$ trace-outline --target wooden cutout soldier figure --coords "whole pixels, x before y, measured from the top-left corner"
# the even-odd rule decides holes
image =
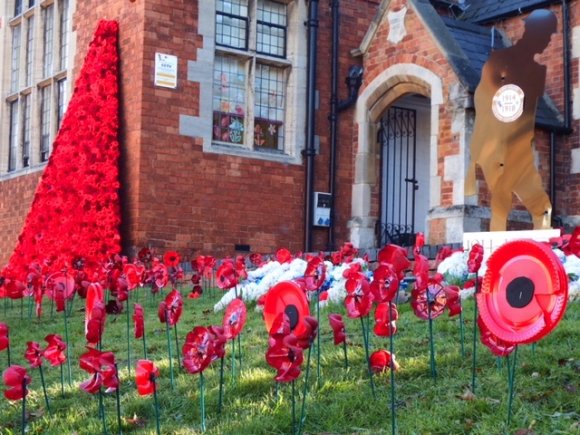
[[[476,194],[475,165],[480,165],[491,194],[491,214],[490,231],[506,231],[507,219],[512,203],[512,193],[516,194],[532,216],[534,229],[550,228],[552,205],[543,187],[541,178],[535,166],[532,147],[538,98],[543,96],[547,68],[534,61],[534,56],[544,51],[557,27],[557,19],[551,11],[540,9],[532,12],[525,20],[525,29],[522,38],[513,46],[492,52],[483,68],[480,82],[475,92],[476,117],[471,145],[471,160],[465,184],[465,195]]]

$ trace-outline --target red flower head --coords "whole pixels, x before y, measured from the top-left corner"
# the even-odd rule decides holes
[[[421,255],[422,248],[423,248],[425,244],[425,240],[424,235],[421,231],[416,234],[416,238],[414,247],[413,251],[415,256]]]
[[[151,252],[148,248],[144,247],[138,252],[137,256],[139,260],[140,261],[144,263],[148,263],[152,261],[153,256]]]
[[[123,267],[123,274],[126,281],[127,289],[132,290],[141,285],[143,280],[145,269],[141,263],[137,264],[126,263]]]
[[[29,363],[31,368],[38,368],[42,363],[42,359],[43,353],[38,342],[29,341],[27,344],[27,349],[24,355],[26,359]]]
[[[225,290],[235,287],[238,283],[238,276],[232,260],[225,260],[222,264],[218,269],[216,274],[217,282],[218,287]]]
[[[213,336],[207,328],[198,326],[187,334],[185,342],[182,348],[183,360],[183,366],[188,372],[193,374],[202,372],[211,362],[213,357],[215,344],[213,338]]]
[[[88,323],[91,318],[93,309],[96,304],[104,304],[104,291],[102,285],[99,283],[95,282],[88,284],[86,295],[85,308],[85,334],[88,329]]]
[[[460,314],[462,310],[461,300],[460,295],[460,288],[457,286],[445,286],[444,289],[446,297],[446,304],[449,311],[449,318]]]
[[[21,281],[5,277],[3,283],[0,287],[0,298],[7,297],[11,299],[18,299],[23,298],[26,287]]]
[[[262,255],[259,253],[252,253],[249,258],[250,258],[251,263],[256,267],[261,267],[264,263],[264,261]]]
[[[396,334],[397,330],[396,323],[395,323],[398,318],[398,313],[396,305],[388,302],[384,302],[377,305],[375,312],[375,320],[374,331],[377,336],[386,337]]]
[[[334,343],[336,345],[340,344],[346,341],[345,325],[342,316],[339,314],[329,314],[328,317],[330,326],[333,331]]]
[[[166,286],[169,280],[169,274],[166,266],[162,263],[156,258],[154,258],[152,267],[150,271],[150,275],[147,282],[151,282],[152,286],[151,291],[156,294],[160,289]]]
[[[468,273],[477,273],[481,266],[483,259],[484,250],[482,245],[478,244],[474,244],[471,249],[469,253],[468,264],[467,262],[468,268]]]
[[[212,337],[214,344],[214,352],[212,360],[223,358],[225,355],[225,346],[227,342],[227,339],[224,332],[224,328],[216,325],[211,325],[208,329]]]
[[[280,264],[289,263],[292,261],[292,255],[289,250],[285,248],[280,248],[276,253],[276,259]]]
[[[411,298],[411,305],[417,317],[425,320],[438,318],[442,314],[446,306],[446,295],[443,287],[441,283],[434,280],[430,280],[424,289],[417,288],[412,291]]]
[[[310,316],[306,316],[304,319],[306,327],[305,331],[297,337],[297,345],[303,349],[308,349],[311,345],[316,337],[318,332],[318,321],[314,318]]]
[[[31,379],[25,368],[17,365],[13,365],[4,370],[3,377],[4,385],[8,388],[4,392],[4,396],[9,400],[20,400],[27,396],[28,392],[27,385],[31,384]]]
[[[49,298],[53,299],[56,305],[56,312],[62,312],[65,308],[65,301],[69,300],[73,296],[75,289],[75,282],[74,278],[71,274],[67,274],[60,272],[58,272],[48,277],[46,281],[46,291]]]
[[[173,251],[167,251],[164,255],[163,260],[164,264],[168,267],[172,267],[175,268],[179,267],[180,262],[181,260],[180,256],[177,252]]]
[[[491,332],[487,327],[479,315],[477,320],[480,332],[480,339],[483,344],[488,347],[493,354],[501,357],[509,355],[515,348],[515,344],[511,343],[505,341],[500,339]]]
[[[343,263],[351,263],[358,254],[357,250],[352,243],[348,242],[347,242],[341,247],[340,251],[340,255]]]
[[[224,335],[229,340],[233,339],[240,334],[245,324],[247,315],[247,310],[244,302],[240,299],[234,299],[228,306],[225,311],[222,325],[224,329]]]
[[[424,290],[429,282],[429,264],[428,260],[425,256],[421,255],[415,255],[415,263],[413,269],[413,274],[416,280],[415,283],[414,288],[418,290]]]
[[[56,334],[50,334],[45,337],[45,341],[48,343],[43,353],[45,359],[53,366],[58,366],[63,364],[66,360],[66,352],[67,346],[60,336]]]
[[[244,256],[240,255],[236,257],[235,267],[237,278],[238,278],[238,282],[247,278],[246,261]]]
[[[435,263],[437,265],[438,265],[444,260],[450,256],[452,255],[453,251],[450,245],[443,245],[438,251],[436,256]]]
[[[86,328],[85,335],[86,339],[89,344],[96,344],[101,340],[105,325],[106,317],[106,308],[104,304],[100,302],[96,302],[91,311],[88,322],[86,324]]]
[[[135,302],[134,307],[133,319],[134,325],[134,337],[137,339],[142,338],[144,333],[144,311],[141,305]]]
[[[403,279],[406,271],[411,265],[411,263],[408,258],[406,249],[397,245],[391,244],[385,246],[379,251],[378,256],[378,262],[381,264],[391,264],[397,274],[399,281]]]
[[[399,287],[399,279],[393,267],[389,264],[383,263],[376,268],[373,274],[373,280],[369,285],[375,301],[380,302],[390,302],[396,297]]]
[[[179,320],[182,313],[183,305],[183,300],[180,292],[176,289],[174,289],[166,296],[165,300],[160,303],[158,313],[159,318],[162,323],[168,322],[169,326],[173,326],[178,323]]]
[[[325,281],[326,277],[326,267],[322,258],[318,257],[313,257],[308,261],[306,269],[304,275],[304,281],[307,291],[317,291],[322,285]]]
[[[2,322],[0,322],[0,351],[4,350],[8,348],[10,343],[9,336],[9,328],[7,324]]]
[[[266,353],[266,360],[269,365],[277,370],[277,374],[275,378],[276,382],[290,382],[294,380],[299,376],[301,371],[300,366],[303,361],[303,349],[299,346],[297,337],[292,333],[276,339],[270,340],[269,347]]]
[[[264,296],[264,319],[267,331],[271,331],[273,324],[281,314],[285,314],[288,318],[291,331],[298,335],[303,334],[307,328],[303,319],[310,314],[309,309],[308,301],[305,294],[300,285],[293,281],[281,281],[272,287]]]
[[[204,258],[204,262],[203,273],[206,278],[210,278],[212,277],[214,268],[216,264],[216,259],[212,256],[205,256]]]
[[[159,370],[152,361],[148,360],[137,360],[135,380],[139,396],[140,395],[148,395],[154,393],[156,389],[156,384],[155,380],[159,377]]]
[[[380,349],[372,353],[370,357],[370,362],[371,370],[375,373],[380,373],[385,371],[390,368],[396,371],[399,369],[399,366],[395,359],[394,355],[387,351],[382,349]]]
[[[354,263],[351,267],[344,272],[344,277],[347,278],[345,285],[347,293],[344,302],[347,312],[348,318],[357,318],[367,316],[372,306],[372,295],[370,291],[370,285],[366,277],[362,271],[359,263]]]
[[[202,285],[194,285],[191,292],[188,294],[188,298],[191,299],[197,299],[201,297],[203,293],[203,288],[200,286]]]
[[[97,393],[101,387],[105,387],[107,392],[117,389],[119,382],[114,353],[110,352],[102,352],[93,348],[88,348],[87,352],[79,357],[79,362],[80,368],[93,375],[92,377],[80,384],[80,388],[91,394]]]

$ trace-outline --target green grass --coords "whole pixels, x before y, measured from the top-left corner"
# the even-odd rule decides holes
[[[428,323],[415,318],[408,304],[400,306],[399,330],[395,342],[395,353],[402,368],[396,373],[397,417],[398,432],[402,434],[502,434],[527,429],[537,434],[580,434],[580,356],[578,348],[579,303],[570,304],[563,320],[554,332],[535,346],[522,346],[519,350],[512,424],[506,428],[508,388],[506,362],[499,366],[498,361],[484,346],[478,343],[476,396],[470,400],[464,394],[471,384],[471,348],[473,303],[470,299],[465,305],[466,356],[462,357],[460,351],[458,319],[443,316],[434,321],[437,379],[430,377]],[[327,313],[344,312],[342,307],[331,306],[321,311],[321,375],[319,387],[316,381],[316,356],[313,352],[304,433],[390,433],[390,389],[388,373],[375,377],[377,400],[372,398],[367,375],[359,320],[347,319],[349,369],[344,369],[342,348],[333,346]],[[228,344],[225,377],[224,411],[218,416],[219,360],[205,370],[207,434],[274,434],[291,433],[291,384],[281,386],[276,397],[273,370],[265,362],[267,335],[260,314],[250,305],[247,324],[242,335],[243,358],[241,374],[232,380]],[[102,432],[97,396],[92,396],[79,389],[79,383],[89,376],[78,367],[78,356],[85,351],[82,303],[77,299],[68,325],[72,346],[72,386],[66,386],[63,398],[60,391],[60,369],[44,365],[52,414],[45,409],[38,369],[28,369],[33,378],[28,399],[28,433],[91,434]],[[149,358],[156,362],[161,371],[158,387],[161,412],[161,431],[165,434],[190,434],[200,432],[199,377],[175,368],[175,391],[170,387],[165,328],[157,319],[157,306],[162,296],[151,299],[146,288],[131,296],[144,305]],[[152,397],[139,397],[133,384],[134,362],[143,356],[142,343],[131,336],[132,376],[127,369],[126,316],[108,316],[102,349],[115,352],[121,373],[121,408],[124,433],[155,433],[155,416]],[[12,362],[28,367],[23,355],[28,341],[33,340],[45,345],[44,336],[51,333],[65,334],[62,314],[52,316],[47,302],[42,319],[29,318],[26,303],[21,318],[20,301],[0,301],[0,319],[11,327]],[[219,290],[208,291],[198,300],[184,299],[184,312],[178,327],[180,347],[187,332],[197,325],[221,324],[223,312],[213,313],[212,306],[222,294]],[[21,403],[0,398],[0,434],[20,433]],[[115,395],[106,395],[105,402],[107,425],[110,433],[118,432]],[[371,335],[371,351],[380,347],[388,349],[388,339]],[[0,352],[0,370],[7,366],[6,352]],[[304,379],[302,375],[295,386],[301,393]]]

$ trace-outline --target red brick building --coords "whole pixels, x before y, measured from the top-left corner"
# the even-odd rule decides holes
[[[464,231],[486,230],[489,219],[489,196],[480,173],[478,196],[464,196],[464,182],[474,117],[473,94],[488,53],[520,38],[524,19],[532,9],[549,8],[558,16],[558,31],[538,61],[547,66],[546,94],[538,109],[535,150],[537,162],[553,204],[554,225],[573,226],[580,222],[580,130],[580,5],[578,1],[380,0],[134,0],[6,0],[0,7],[0,94],[0,260],[6,261],[13,249],[64,110],[93,33],[100,18],[118,20],[120,27],[121,112],[123,241],[128,253],[141,246],[180,250],[187,255],[205,253],[223,256],[239,251],[271,252],[282,246],[294,251],[329,249],[351,240],[359,248],[373,248],[387,241],[409,243],[417,231],[425,231],[430,244],[460,242]],[[509,228],[530,228],[530,216],[515,199]],[[315,198],[333,207],[317,216]],[[332,192],[331,201],[315,192]],[[350,88],[343,83],[349,74]]]

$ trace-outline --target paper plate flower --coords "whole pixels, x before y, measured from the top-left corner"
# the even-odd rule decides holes
[[[517,344],[530,343],[537,341],[551,332],[557,325],[564,314],[568,299],[568,278],[560,261],[548,245],[529,240],[519,240],[506,243],[498,248],[489,258],[487,271],[484,278],[481,292],[476,295],[478,308],[483,322],[489,331],[499,339],[509,343]]]
[[[132,290],[143,284],[145,269],[142,263],[133,264],[131,263],[126,263],[123,267],[123,274],[126,281],[128,290]]]
[[[137,360],[135,380],[138,393],[141,396],[153,394],[156,389],[156,384],[155,380],[159,377],[159,370],[152,361],[148,360]]]
[[[188,295],[188,299],[197,299],[201,297],[203,293],[203,288],[198,284],[197,284],[193,286],[192,290]]]
[[[355,263],[350,268],[345,271],[343,275],[346,279],[345,288],[347,292],[344,302],[347,312],[348,318],[359,318],[368,315],[372,307],[373,296],[370,291],[370,284],[363,272],[359,263]]]
[[[24,355],[29,364],[31,368],[38,368],[42,363],[42,359],[43,353],[39,343],[32,341],[27,341],[27,348]]]
[[[94,345],[101,341],[102,335],[104,331],[106,318],[106,308],[104,304],[100,302],[95,302],[88,318],[88,322],[86,324],[86,330],[85,337],[88,343]]]
[[[423,291],[429,283],[429,264],[428,260],[425,256],[421,255],[415,255],[415,261],[413,269],[413,274],[415,278],[414,290]]]
[[[386,263],[382,263],[377,267],[373,273],[373,280],[370,284],[370,288],[374,299],[377,302],[390,302],[396,297],[399,287],[399,280],[397,274],[392,266]]]
[[[74,277],[70,274],[66,274],[61,272],[57,272],[49,276],[46,281],[46,295],[53,300],[56,306],[56,312],[62,312],[65,308],[65,302],[73,296],[75,289],[75,282]]]
[[[183,305],[183,300],[181,294],[177,289],[173,289],[166,297],[165,300],[160,303],[158,311],[158,317],[162,323],[168,322],[170,326],[176,325],[179,321],[180,317],[182,313]]]
[[[408,258],[406,249],[397,245],[389,244],[384,247],[380,250],[378,254],[377,259],[380,264],[390,264],[394,269],[398,276],[399,280],[403,280],[406,270],[410,268],[411,264]]]
[[[415,244],[413,250],[415,256],[421,255],[422,248],[424,247],[425,243],[425,238],[423,233],[419,231],[416,235],[415,240]]]
[[[397,333],[396,321],[399,315],[395,304],[386,302],[384,302],[377,305],[375,311],[375,319],[374,332],[377,336],[384,337],[388,337]]]
[[[331,328],[333,332],[334,344],[336,345],[341,344],[346,341],[345,325],[342,316],[338,314],[333,313],[328,315],[329,323]]]
[[[213,337],[209,330],[205,327],[197,326],[187,334],[182,350],[183,360],[183,366],[188,372],[193,374],[202,372],[211,362],[214,352],[214,342]]]
[[[27,396],[28,392],[27,386],[31,383],[31,379],[25,368],[17,365],[12,365],[3,371],[3,380],[4,384],[7,388],[4,392],[4,396],[9,400],[20,400]]]
[[[284,248],[280,248],[276,253],[276,259],[280,264],[289,263],[292,261],[292,255],[291,253],[288,249]]]
[[[469,253],[468,263],[468,273],[478,273],[482,263],[483,259],[484,250],[482,245],[478,244],[474,244],[471,249]]]
[[[212,335],[212,339],[214,343],[214,349],[213,356],[212,360],[223,358],[225,355],[225,347],[227,342],[227,338],[223,327],[215,325],[211,325],[208,329],[211,335]]]
[[[66,351],[67,347],[66,343],[62,340],[61,336],[56,334],[50,334],[45,337],[47,344],[43,352],[44,358],[53,366],[58,366],[63,364],[66,360]]]
[[[10,343],[9,336],[9,328],[7,324],[2,322],[0,322],[0,351],[7,349]]]
[[[172,267],[177,268],[180,264],[181,258],[179,254],[177,252],[173,251],[168,251],[163,255],[163,260],[164,264],[168,267]]]
[[[141,305],[135,302],[134,307],[133,319],[134,325],[134,337],[137,339],[142,338],[144,333],[144,311]]]
[[[216,273],[216,278],[218,287],[225,290],[235,287],[238,283],[238,276],[232,260],[225,260],[222,264],[218,269]]]
[[[444,286],[444,290],[446,297],[446,305],[449,310],[449,317],[452,317],[458,315],[462,312],[462,308],[460,294],[460,288],[454,285]]]
[[[304,317],[310,314],[308,302],[303,290],[295,281],[282,281],[272,287],[264,297],[264,319],[267,331],[270,331],[275,320],[283,313],[288,317],[291,331],[298,335],[303,334],[306,330],[306,326],[304,323]]]
[[[317,291],[322,285],[325,281],[326,277],[326,267],[323,260],[319,257],[313,257],[308,261],[304,275],[304,281],[307,291]]]
[[[93,317],[93,311],[95,306],[102,307],[103,312],[104,314],[104,290],[101,284],[97,282],[93,282],[88,285],[86,294],[85,309],[85,336],[89,331],[89,323]],[[95,343],[99,340],[94,341],[90,341],[87,337],[88,343]],[[97,317],[101,312],[96,312]]]
[[[477,322],[479,327],[480,333],[480,339],[483,344],[488,347],[493,354],[497,356],[502,357],[509,355],[515,348],[515,344],[506,342],[500,339],[492,333],[489,330],[485,324],[482,320],[481,316],[478,316]]]
[[[78,386],[83,390],[91,394],[96,394],[103,386],[108,391],[114,391],[119,385],[119,381],[114,354],[111,352],[102,352],[93,348],[88,348],[87,352],[79,357],[79,367],[93,376]]]
[[[416,316],[423,320],[434,319],[438,317],[443,313],[446,306],[446,296],[444,286],[438,281],[431,279],[423,290],[417,289],[413,289],[411,296],[411,305]]]
[[[303,349],[308,349],[316,338],[318,331],[318,321],[314,318],[310,316],[306,316],[304,319],[306,327],[305,332],[297,336],[297,345]]]
[[[247,316],[247,311],[245,303],[241,299],[235,298],[228,306],[225,311],[222,323],[225,337],[229,340],[233,339],[240,334],[245,324]]]
[[[301,369],[300,367],[303,361],[303,350],[298,344],[298,340],[294,333],[289,334],[269,341],[269,347],[266,353],[266,362],[272,367],[277,370],[277,374],[275,378],[276,382],[290,382],[294,380],[300,375]]]
[[[252,253],[249,257],[251,263],[257,268],[261,267],[264,263],[264,261],[263,256],[259,253]]]
[[[375,373],[380,373],[385,371],[391,367],[396,372],[399,368],[399,364],[396,362],[394,354],[392,356],[390,352],[383,349],[379,349],[371,354],[370,359],[370,364],[371,370]]]

